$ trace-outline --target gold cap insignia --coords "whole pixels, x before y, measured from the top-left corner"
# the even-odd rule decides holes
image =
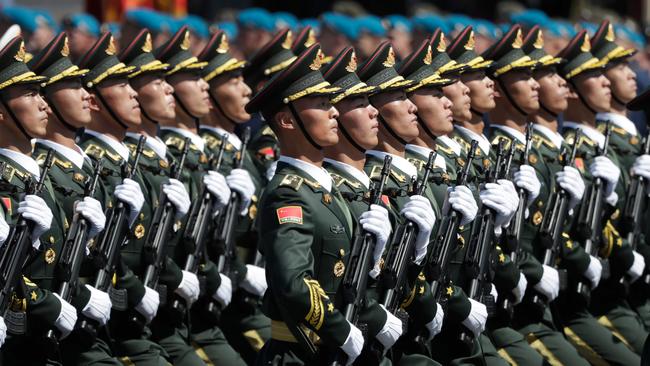
[[[186,30],[184,36],[184,38],[180,46],[182,50],[188,50],[190,46],[190,34],[188,30]]]
[[[15,56],[14,55],[14,59],[20,62],[24,62],[25,60],[26,52],[24,42],[22,40],[19,48]]]
[[[324,57],[324,56],[321,50],[319,49],[316,56],[310,65],[309,68],[315,71],[319,70],[320,69],[322,65],[322,61]]]
[[[221,54],[228,52],[229,48],[229,44],[227,38],[228,37],[224,34],[222,37],[218,47],[216,51]]]
[[[106,54],[110,56],[111,55],[115,55],[117,51],[116,48],[115,41],[112,35],[109,40],[108,46],[105,51]]]
[[[523,43],[523,38],[521,29],[518,29],[517,32],[516,36],[512,44],[512,46],[514,49],[518,49],[522,47]]]
[[[387,67],[391,67],[395,65],[395,54],[393,49],[392,46],[390,46],[388,52],[387,59],[383,62],[383,66]]]
[[[285,39],[281,45],[282,48],[287,49],[291,49],[291,46],[293,41],[292,32],[290,31],[288,31]]]
[[[475,39],[473,30],[472,30],[469,35],[467,42],[464,46],[465,49],[468,50],[474,50],[475,46]]]
[[[606,34],[605,38],[607,41],[614,42],[615,40],[615,33],[614,35],[613,25],[610,23],[608,26],[607,34]]]
[[[542,49],[544,45],[543,33],[541,29],[539,29],[537,33],[537,37],[533,45],[534,48],[538,49]]]
[[[69,50],[69,43],[68,38],[66,35],[64,38],[64,43],[60,53],[63,57],[65,57],[69,56],[70,51]]]
[[[423,61],[425,65],[430,65],[432,61],[432,50],[430,44],[427,47],[427,51]]]
[[[145,39],[145,41],[141,49],[144,52],[151,52],[153,48],[152,43],[151,33],[147,33]]]
[[[580,48],[581,51],[584,52],[590,52],[591,48],[589,35],[590,34],[586,33],[585,34],[584,40]]]
[[[356,71],[357,69],[357,59],[356,54],[353,50],[351,56],[351,57],[349,62],[345,69],[347,71],[351,73]]]
[[[304,44],[305,47],[309,47],[315,43],[316,43],[317,40],[316,39],[315,33],[313,29],[310,29],[308,33],[308,35],[307,39]]]
[[[440,38],[439,42],[437,46],[437,51],[440,52],[445,52],[446,50],[446,41],[444,33],[441,32]]]

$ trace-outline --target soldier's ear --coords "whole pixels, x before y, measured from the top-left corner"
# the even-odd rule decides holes
[[[101,110],[100,103],[95,93],[89,92],[89,96],[88,100],[89,104],[89,107],[91,111],[98,112]]]
[[[281,129],[287,129],[292,130],[296,128],[295,121],[291,112],[286,108],[284,108],[275,114],[274,118],[277,126]]]

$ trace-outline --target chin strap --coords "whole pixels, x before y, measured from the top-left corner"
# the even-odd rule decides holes
[[[300,117],[298,112],[293,104],[294,103],[289,103],[288,105],[291,112],[296,120],[297,123],[301,131],[311,145],[318,150],[322,150],[322,146],[318,145],[315,141],[309,134],[306,129],[302,120]]]
[[[175,92],[173,94],[174,98],[183,111],[191,118],[194,120],[195,126],[198,132],[200,126],[199,121],[199,117],[197,117],[191,114],[188,109]]]
[[[56,116],[59,121],[65,128],[74,133],[76,133],[78,129],[78,128],[69,123],[65,120],[60,112],[52,100],[44,95],[44,98],[48,104],[50,108]]]
[[[472,113],[482,118],[483,118],[483,113],[482,113],[478,111],[472,107],[470,107],[470,109],[471,113]]]
[[[569,83],[573,86],[575,92],[578,96],[581,101],[589,111],[591,111],[594,115],[598,113],[595,109],[591,107],[587,101],[579,91],[577,87],[572,79],[568,79]]]
[[[539,102],[540,108],[545,111],[549,114],[554,118],[557,119],[559,115],[559,114],[556,113],[552,111],[547,107],[540,101]]]
[[[340,123],[337,119],[339,129],[342,133],[345,138],[350,142],[355,149],[362,153],[365,153],[365,149],[360,146],[351,136],[347,131],[343,125],[344,124]]]
[[[94,92],[97,96],[115,122],[117,122],[120,126],[126,130],[129,127],[124,123],[122,122],[113,110],[105,100],[104,98],[97,87],[94,87]]]
[[[236,121],[228,116],[223,109],[220,104],[211,92],[208,92],[210,98],[215,106],[218,110],[223,116],[226,120],[228,122],[234,126],[237,126],[238,124]]]
[[[140,105],[140,109],[142,114],[145,118],[149,120],[156,125],[159,125],[159,122],[154,119],[148,114],[143,105],[143,104],[138,101]]]
[[[511,105],[521,114],[525,117],[529,116],[528,115],[514,100],[510,94],[500,78],[496,78],[496,80],[500,87],[502,92],[506,97]]]
[[[623,102],[619,97],[618,98],[612,89],[611,91],[611,95],[614,100],[618,103],[624,107],[625,107],[627,103]]]
[[[418,120],[420,126],[429,137],[434,141],[438,138],[432,133],[432,132],[426,125],[423,118],[422,119],[419,113],[416,113]]]
[[[408,142],[403,139],[391,128],[387,122],[381,115],[381,113],[379,113],[377,117],[379,121],[383,124],[386,129],[391,135],[394,138],[401,144],[405,146]]]
[[[15,114],[9,107],[8,103],[6,102],[4,98],[0,97],[0,100],[2,104],[11,118],[13,122],[24,136],[27,140],[29,142],[31,142],[31,136],[29,135],[24,127]]]

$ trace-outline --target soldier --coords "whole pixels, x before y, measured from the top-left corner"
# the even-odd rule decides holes
[[[338,111],[329,103],[329,95],[339,90],[324,80],[319,70],[323,62],[319,44],[315,44],[302,53],[293,64],[279,74],[257,94],[245,108],[249,113],[260,111],[278,136],[283,155],[279,160],[277,172],[267,187],[260,207],[260,248],[266,260],[266,271],[269,287],[264,298],[264,313],[271,318],[271,338],[262,349],[257,363],[266,365],[277,362],[302,364],[314,362],[317,350],[315,344],[324,352],[328,349],[344,352],[350,364],[361,352],[364,342],[362,332],[349,322],[335,306],[338,302],[338,292],[347,261],[355,225],[352,215],[328,174],[322,167],[323,155],[322,149],[338,143],[337,124]],[[380,233],[369,225],[361,224],[367,231]]]
[[[609,21],[603,21],[593,38],[593,52],[595,57],[607,62],[604,73],[611,85],[611,103],[610,112],[598,113],[596,117],[599,129],[604,129],[605,121],[609,121],[614,125],[610,140],[611,147],[618,155],[622,164],[621,168],[624,186],[628,186],[631,179],[630,174],[638,175],[640,171],[647,170],[650,165],[650,160],[641,153],[642,146],[636,126],[627,116],[625,105],[635,97],[637,88],[635,72],[629,66],[628,59],[636,53],[636,49],[626,49],[620,46],[616,42],[613,26]],[[644,276],[642,280],[634,281],[628,291],[629,306],[636,311],[643,320],[646,328],[650,325],[650,302],[648,301],[649,285]],[[621,319],[609,311],[607,317],[625,338],[637,336],[633,333],[627,333],[628,326]],[[650,263],[650,248],[644,240],[637,244],[635,250],[642,254],[646,263]],[[623,224],[621,228],[629,232],[633,230],[635,225],[641,224],[628,222]],[[635,349],[637,353],[641,352],[640,344],[635,342]],[[647,266],[645,272],[649,272]]]
[[[73,306],[53,292],[52,274],[53,270],[48,263],[53,263],[50,249],[62,241],[63,229],[62,217],[58,215],[60,208],[53,199],[51,188],[47,187],[38,195],[34,194],[24,195],[27,185],[40,179],[41,170],[35,160],[30,157],[32,147],[30,141],[32,137],[45,136],[47,124],[47,105],[39,93],[39,84],[48,80],[30,71],[25,63],[25,47],[22,38],[14,37],[0,53],[0,64],[4,66],[0,79],[2,86],[0,90],[1,117],[3,124],[3,132],[0,138],[0,158],[6,165],[2,173],[2,212],[6,222],[2,226],[5,242],[9,234],[9,225],[15,224],[19,214],[32,226],[27,245],[32,245],[33,250],[28,252],[33,262],[23,267],[21,279],[7,279],[17,281],[15,290],[6,313],[7,325],[0,325],[4,333],[9,332],[7,343],[3,346],[4,364],[47,363],[49,354],[25,347],[41,343],[46,331],[56,328],[64,338],[70,334],[77,319],[77,311]],[[53,212],[57,212],[57,217],[53,218]]]
[[[214,196],[219,210],[225,207],[229,202],[231,190],[238,192],[242,197],[251,197],[249,189],[241,179],[226,181],[223,175],[213,170],[206,155],[205,141],[198,135],[200,119],[206,117],[210,109],[209,86],[200,75],[209,62],[201,62],[189,52],[190,44],[188,27],[183,27],[169,40],[153,52],[157,59],[170,65],[166,75],[167,82],[173,87],[173,95],[176,102],[175,118],[161,118],[159,136],[166,144],[170,153],[178,159],[184,147],[185,139],[190,138],[190,148],[186,161],[186,167],[182,176],[184,183],[189,186],[190,196],[196,205],[200,203],[199,192],[204,185],[210,194]],[[210,310],[213,306],[228,307],[232,296],[232,284],[230,278],[218,272],[216,265],[212,258],[204,258],[197,275],[206,278],[205,290],[191,309],[189,330],[182,324],[177,325],[171,334],[167,319],[159,319],[156,325],[163,329],[161,342],[168,344],[167,349],[176,349],[179,338],[174,335],[179,332],[186,340],[189,336],[196,353],[205,363],[243,364],[241,357],[228,343],[213,314]],[[184,246],[177,246],[174,250],[177,262],[183,263],[188,249]],[[182,351],[175,356],[178,362],[184,361],[186,357],[192,357],[185,350],[183,345]],[[242,212],[245,204],[246,210],[250,202],[243,199]],[[212,304],[215,300],[220,304]]]
[[[604,209],[603,228],[611,228],[603,230],[602,243],[594,243],[603,257],[608,258],[611,276],[619,277],[627,272],[640,275],[643,271],[642,256],[634,253],[626,242],[621,239],[610,221],[619,197],[615,190],[620,174],[620,170],[611,159],[617,159],[610,149],[607,156],[595,156],[595,148],[604,142],[604,135],[595,129],[597,113],[609,111],[611,98],[610,83],[602,72],[604,64],[592,54],[588,35],[583,31],[578,33],[558,56],[567,60],[559,68],[562,77],[567,81],[569,88],[568,107],[564,115],[565,139],[571,145],[575,138],[575,129],[580,128],[582,135],[578,143],[578,151],[576,164],[588,186],[595,177],[600,177],[604,185]],[[566,301],[561,306],[565,333],[584,358],[592,363],[605,361],[611,364],[627,364],[639,362],[637,357],[623,341],[624,337],[616,331],[611,333],[615,336],[604,335],[595,324],[595,319],[589,315],[588,304],[582,293],[577,293],[575,283],[570,283]],[[618,295],[610,292],[607,296],[618,302]]]
[[[210,112],[202,121],[199,133],[206,143],[206,150],[216,155],[222,144],[226,145],[220,172],[227,176],[227,182],[241,181],[247,191],[242,199],[250,203],[237,219],[235,232],[238,257],[233,266],[237,267],[239,288],[235,288],[232,306],[227,307],[221,318],[226,335],[233,346],[240,351],[248,363],[252,363],[265,342],[270,338],[270,321],[261,312],[261,299],[267,287],[264,269],[256,265],[258,236],[255,224],[258,200],[266,183],[266,177],[260,174],[248,149],[243,151],[242,142],[235,133],[236,127],[249,120],[250,116],[244,108],[251,96],[251,89],[243,82],[242,69],[247,62],[233,58],[229,51],[228,40],[225,32],[216,32],[198,58],[209,63],[202,71],[203,78],[210,86],[209,92],[211,107]],[[242,158],[242,168],[234,167],[235,157]],[[224,134],[228,139],[223,139]]]

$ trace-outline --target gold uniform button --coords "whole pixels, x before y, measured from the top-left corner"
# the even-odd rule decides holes
[[[48,240],[50,244],[54,244],[55,242],[55,238],[52,236],[51,235],[48,239]]]
[[[339,253],[341,257],[345,256],[345,250],[341,248],[339,251]]]

